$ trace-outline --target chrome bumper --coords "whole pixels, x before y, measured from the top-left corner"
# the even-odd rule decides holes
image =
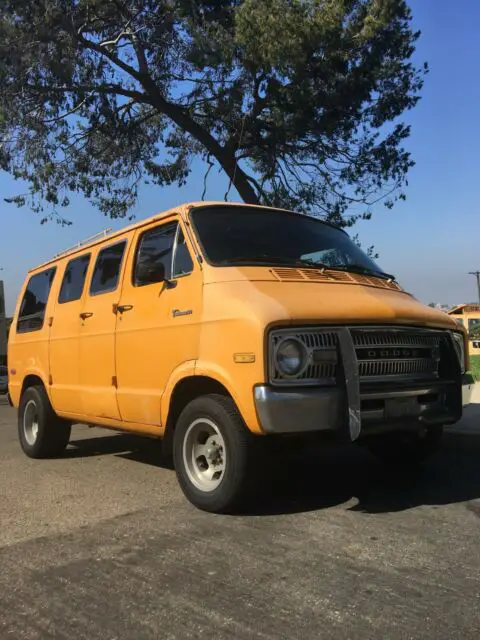
[[[267,433],[296,433],[335,430],[341,424],[345,403],[345,397],[342,391],[336,388],[314,389],[280,390],[265,386],[256,386],[254,393],[256,409],[263,430]]]
[[[466,375],[462,377],[461,402],[459,385],[451,382],[405,388],[374,388],[359,390],[355,397],[358,401],[358,409],[354,410],[349,402],[347,391],[339,387],[291,389],[280,389],[265,385],[257,386],[254,391],[255,405],[262,429],[268,434],[289,434],[313,432],[332,432],[344,439],[352,441],[363,435],[379,431],[397,428],[401,425],[413,427],[417,425],[450,424],[457,422],[461,416],[462,405],[468,404],[474,381],[471,376]]]

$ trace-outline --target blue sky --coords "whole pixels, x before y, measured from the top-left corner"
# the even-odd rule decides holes
[[[404,287],[426,303],[432,301],[453,304],[476,299],[476,284],[469,271],[480,269],[480,215],[477,190],[480,164],[480,90],[479,73],[480,47],[478,35],[480,20],[480,2],[472,0],[455,3],[448,0],[412,0],[415,27],[423,31],[415,54],[418,62],[428,61],[430,67],[420,104],[405,117],[413,128],[408,145],[417,164],[410,174],[406,203],[398,203],[391,212],[382,206],[375,207],[372,220],[360,223],[354,228],[364,245],[374,244],[380,255],[379,263],[387,272],[395,273]],[[70,227],[62,228],[52,223],[41,226],[39,217],[28,211],[4,203],[3,198],[22,191],[8,175],[0,172],[0,268],[0,277],[5,281],[7,312],[11,312],[26,271],[55,253],[107,227],[119,227],[126,223],[108,220],[81,198],[74,198],[66,215],[75,223]],[[197,165],[187,186],[181,189],[145,187],[135,213],[139,219],[182,202],[201,199],[203,185],[202,166]],[[223,200],[226,184],[225,178],[211,172],[207,198]],[[230,199],[238,199],[233,191]]]

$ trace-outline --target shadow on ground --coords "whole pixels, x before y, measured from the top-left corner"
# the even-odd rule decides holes
[[[72,458],[113,455],[130,460],[166,469],[173,469],[172,461],[164,456],[162,452],[162,443],[158,440],[127,434],[117,434],[115,435],[108,435],[101,437],[85,438],[77,440],[73,439],[64,455],[67,458]]]
[[[306,512],[335,506],[356,499],[358,504],[348,509],[364,513],[385,513],[405,510],[422,505],[440,505],[472,501],[480,498],[480,435],[470,435],[449,433],[445,436],[443,449],[421,468],[392,469],[376,461],[369,453],[354,445],[280,457],[267,465],[257,486],[261,488],[246,515],[259,516]],[[171,460],[163,456],[159,441],[128,435],[113,435],[73,441],[65,455],[71,458],[92,456],[115,455],[136,463],[142,463],[165,469],[173,469]],[[480,517],[480,505],[472,504],[470,509]]]
[[[315,457],[311,455],[297,460],[288,477],[285,473],[279,474],[268,499],[257,507],[259,514],[274,514],[306,511],[334,506],[355,499],[358,503],[348,509],[355,512],[376,514],[401,511],[424,505],[437,506],[480,499],[480,436],[447,434],[441,451],[422,466],[405,468],[389,467],[379,462],[367,452],[356,447],[352,447],[328,453],[324,452]]]

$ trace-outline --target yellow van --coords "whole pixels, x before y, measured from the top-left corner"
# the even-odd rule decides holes
[[[180,487],[191,502],[204,510],[223,512],[235,509],[251,490],[260,452],[280,438],[328,435],[344,442],[359,441],[383,458],[409,462],[422,459],[437,447],[444,425],[459,421],[471,387],[465,331],[447,315],[419,303],[359,249],[342,229],[301,214],[253,206],[202,202],[183,206],[81,244],[31,271],[20,294],[9,341],[9,391],[12,404],[18,408],[19,439],[24,452],[33,459],[60,455],[68,445],[72,423],[86,423],[163,439],[166,450],[172,453]]]

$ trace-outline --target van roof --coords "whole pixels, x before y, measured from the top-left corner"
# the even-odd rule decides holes
[[[107,241],[109,242],[117,237],[147,225],[154,221],[163,219],[174,214],[180,214],[183,218],[190,209],[211,206],[236,207],[245,207],[271,210],[272,211],[283,211],[299,215],[299,213],[277,207],[269,207],[265,205],[253,205],[243,202],[207,201],[192,201],[194,202],[185,203],[136,222],[120,229],[114,231],[106,230],[72,247],[57,254],[52,258],[29,270],[29,274],[56,263],[68,257],[70,259],[75,255]],[[330,226],[340,228],[329,222],[318,220]]]

